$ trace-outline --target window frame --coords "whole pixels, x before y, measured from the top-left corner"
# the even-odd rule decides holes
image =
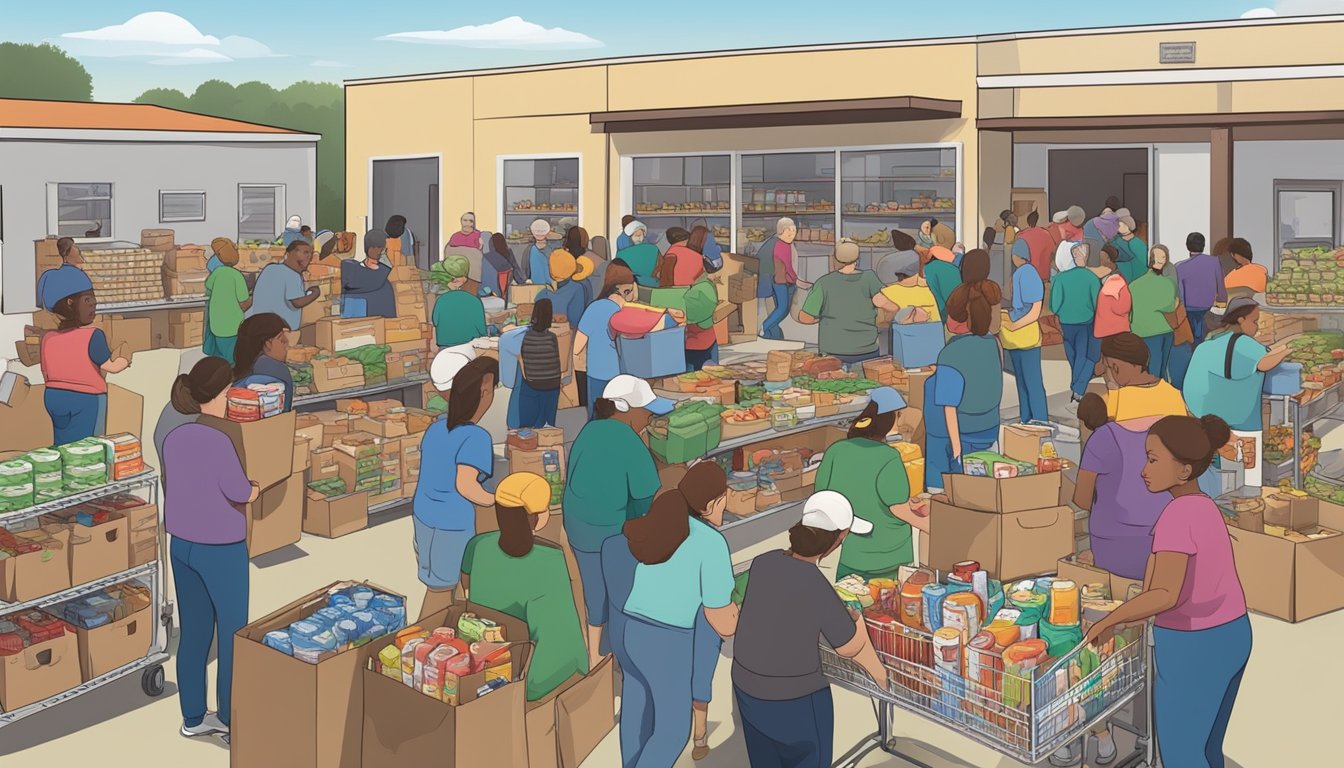
[[[80,236],[71,238],[77,243],[98,243],[116,241],[116,183],[109,181],[98,182],[88,181],[68,181],[66,182],[47,182],[47,227],[49,232],[60,236],[60,187],[72,185],[106,185],[109,189],[107,200],[108,200],[109,211],[107,219],[110,231],[99,237],[94,238]]]
[[[274,191],[275,212],[275,220],[272,225],[274,233],[265,241],[270,242],[280,235],[287,217],[284,212],[286,204],[287,188],[286,183],[241,183],[237,184],[237,203],[235,227],[238,242],[256,239],[251,237],[244,237],[241,230],[243,211],[243,195],[245,189],[255,189],[259,188],[270,189]]]
[[[1331,192],[1334,196],[1333,227],[1333,240],[1332,247],[1339,247],[1344,244],[1344,186],[1344,180],[1316,179],[1276,179],[1272,181],[1273,213],[1274,269],[1278,271],[1283,249],[1288,246],[1281,238],[1281,194],[1285,192]]]
[[[205,190],[195,189],[186,190],[180,189],[160,189],[158,193],[158,223],[203,222],[207,221],[207,196]],[[186,217],[171,217],[165,216],[164,207],[164,201],[165,195],[200,195],[200,212],[199,217],[194,216]]]

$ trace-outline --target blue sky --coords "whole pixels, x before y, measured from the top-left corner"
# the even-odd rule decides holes
[[[94,76],[95,99],[127,101],[150,87],[174,87],[188,92],[205,79],[220,78],[234,83],[257,79],[281,86],[303,79],[337,81],[351,78],[638,54],[864,40],[935,37],[1030,30],[1239,18],[1248,13],[1263,15],[1344,12],[1344,0],[1130,0],[1120,3],[1055,2],[1018,3],[983,0],[899,0],[829,3],[750,0],[680,0],[671,3],[547,2],[450,3],[413,0],[373,3],[241,0],[218,2],[120,2],[116,0],[62,0],[56,13],[51,3],[4,1],[0,39],[13,42],[53,42],[79,58]]]

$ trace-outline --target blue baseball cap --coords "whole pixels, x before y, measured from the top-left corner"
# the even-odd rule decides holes
[[[907,402],[898,391],[891,387],[884,386],[873,389],[869,393],[870,401],[877,405],[877,414],[883,414],[897,411],[907,407]]]

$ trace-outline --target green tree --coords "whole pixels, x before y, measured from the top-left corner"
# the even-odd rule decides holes
[[[322,135],[317,147],[317,221],[314,228],[345,229],[345,157],[344,92],[337,84],[301,81],[279,90],[268,84],[255,81],[235,85],[219,80],[203,82],[189,97],[173,89],[153,89],[142,94],[136,101],[221,117],[257,123]]]
[[[53,100],[90,101],[92,97],[92,78],[80,62],[55,46],[48,44],[27,44],[3,42],[0,46],[0,97]]]

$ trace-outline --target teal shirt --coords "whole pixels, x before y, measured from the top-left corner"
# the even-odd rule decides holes
[[[563,501],[563,519],[565,531],[573,549],[590,553],[600,552],[602,541],[619,533],[627,520],[643,516],[661,484],[650,451],[629,426],[614,418],[591,421],[582,428],[571,449]]]
[[[440,347],[451,347],[468,343],[487,334],[484,308],[481,299],[467,291],[453,290],[443,294],[436,300],[432,314],[432,323],[435,328],[436,343]]]
[[[666,562],[654,565],[637,564],[633,587],[625,605],[625,612],[676,627],[692,629],[702,606],[711,609],[724,607],[730,604],[735,586],[729,549],[723,536],[704,522],[692,519],[689,524],[689,535]]]
[[[1058,316],[1060,323],[1069,325],[1092,324],[1095,317],[1098,296],[1101,288],[1101,281],[1092,271],[1084,267],[1075,267],[1055,275],[1051,284],[1049,305],[1052,312]]]
[[[925,277],[929,287],[933,294],[940,315],[946,323],[946,303],[952,292],[962,281],[960,272],[952,263],[934,260],[928,263],[925,268]]]
[[[1258,366],[1269,350],[1252,337],[1242,335],[1237,340],[1232,359],[1231,378],[1224,377],[1228,344],[1235,334],[1230,331],[1208,339],[1195,347],[1189,366],[1183,388],[1183,394],[1190,412],[1197,417],[1212,414],[1223,418],[1234,431],[1253,432],[1263,430],[1262,393],[1264,373],[1258,370]]]
[[[1140,337],[1147,338],[1172,332],[1172,328],[1166,318],[1165,313],[1174,312],[1177,302],[1177,287],[1174,279],[1157,274],[1150,269],[1146,274],[1139,277],[1131,283],[1130,288],[1132,306],[1131,311],[1131,331]]]
[[[1149,257],[1147,245],[1136,236],[1127,241],[1118,236],[1111,240],[1110,244],[1123,254],[1127,252],[1132,256],[1128,261],[1118,261],[1117,269],[1125,279],[1127,283],[1132,283],[1150,269],[1148,263]]]

